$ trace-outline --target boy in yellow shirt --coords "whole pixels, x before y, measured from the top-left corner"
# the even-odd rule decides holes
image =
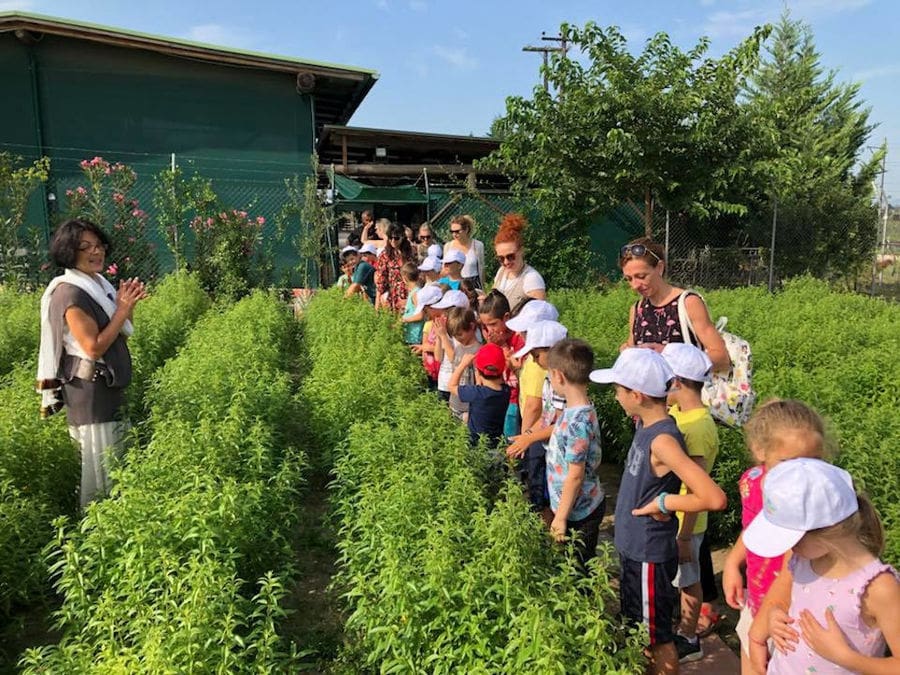
[[[709,474],[712,470],[719,450],[718,433],[713,419],[700,397],[703,385],[710,375],[712,363],[705,353],[693,345],[682,343],[672,343],[665,346],[661,354],[676,375],[676,384],[668,396],[669,410],[684,438],[689,456]],[[677,535],[679,566],[673,584],[681,590],[681,621],[674,639],[680,663],[700,660],[703,654],[696,631],[703,597],[700,576],[699,553],[707,528],[708,512],[686,514],[678,511],[679,528]],[[683,483],[679,494],[687,494],[687,488]]]

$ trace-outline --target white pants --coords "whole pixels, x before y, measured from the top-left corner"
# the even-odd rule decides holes
[[[108,472],[122,455],[124,437],[131,425],[126,421],[108,422],[68,427],[70,435],[81,447],[81,468],[80,503],[83,511],[91,501],[105,497],[109,492],[112,485]]]

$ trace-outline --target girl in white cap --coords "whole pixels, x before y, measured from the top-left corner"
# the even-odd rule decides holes
[[[749,551],[768,558],[793,550],[793,555],[771,587],[749,632],[752,664],[758,673],[778,674],[839,673],[894,674],[900,672],[900,583],[896,570],[879,560],[885,540],[878,516],[868,499],[856,493],[851,476],[844,470],[818,459],[801,458],[782,462],[768,473],[763,489],[764,509],[743,533],[743,541]],[[777,648],[769,663],[767,641],[771,636]],[[894,656],[885,657],[886,643]]]

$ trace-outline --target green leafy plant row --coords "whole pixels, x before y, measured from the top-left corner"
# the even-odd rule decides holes
[[[179,271],[166,276],[152,290],[150,296],[135,307],[134,320],[135,332],[128,341],[133,363],[133,379],[128,391],[130,415],[133,424],[142,420],[146,413],[143,398],[154,373],[175,355],[186,339],[196,321],[209,309],[211,302],[201,286],[197,276],[183,271]]]
[[[38,600],[48,588],[46,562],[41,551],[53,537],[52,518],[61,515],[73,515],[77,508],[76,489],[79,479],[80,464],[78,447],[69,438],[63,414],[44,421],[39,416],[39,400],[34,391],[35,366],[33,361],[24,361],[0,379],[0,617],[7,615],[13,605],[29,604]]]
[[[114,473],[116,486],[112,498],[92,505],[77,529],[60,520],[52,567],[63,603],[57,619],[63,636],[58,645],[29,650],[21,660],[27,672],[269,672],[296,668],[298,655],[281,638],[277,630],[292,559],[291,536],[297,517],[296,501],[303,482],[304,454],[288,445],[296,422],[290,369],[296,349],[297,324],[275,298],[257,293],[230,307],[210,311],[198,322],[181,351],[160,370],[148,392],[150,441],[131,451],[123,467]]]
[[[900,489],[900,424],[897,389],[900,378],[900,332],[900,307],[882,300],[832,290],[827,284],[805,276],[789,282],[775,295],[758,288],[713,291],[705,295],[713,318],[729,316],[728,330],[747,338],[753,350],[755,387],[761,402],[774,397],[803,399],[827,418],[839,451],[834,461],[850,471],[857,483],[869,493],[879,511],[887,533],[887,560],[900,563],[900,508],[895,497]],[[628,309],[636,297],[624,284],[602,293],[574,291],[550,294],[571,334],[588,340],[594,346],[599,365],[610,365],[628,334]],[[751,463],[740,431],[720,428],[720,453],[713,476],[729,495],[729,510],[711,517],[711,530],[718,543],[731,544],[740,526],[737,478]],[[605,457],[623,457],[633,432],[615,402],[610,388],[592,389],[606,437]]]
[[[40,339],[40,293],[21,293],[13,289],[0,287],[0,376],[10,372],[16,365],[36,358]]]
[[[465,428],[452,420],[446,409],[433,395],[420,393],[421,367],[402,345],[388,320],[361,303],[343,301],[337,292],[316,295],[303,321],[311,368],[304,381],[303,396],[321,441],[335,442],[333,500],[339,523],[339,571],[333,583],[342,596],[346,617],[346,646],[334,667],[335,671],[439,673],[461,672],[634,673],[641,668],[639,637],[627,633],[612,617],[608,558],[601,559],[591,581],[579,581],[570,561],[550,543],[541,521],[530,512],[517,482],[505,479],[504,468],[492,463],[484,449],[468,448]],[[487,486],[502,484],[498,494]]]

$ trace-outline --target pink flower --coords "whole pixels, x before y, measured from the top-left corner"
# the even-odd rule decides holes
[[[257,216],[256,221],[259,226],[263,226],[265,224],[266,220],[263,216]]]
[[[131,236],[128,237],[128,241],[129,243],[133,243],[136,241],[135,237]]]
[[[80,163],[80,167],[83,169],[87,169],[91,166],[90,162],[87,160],[82,160]]]
[[[133,199],[129,201],[129,204],[132,209],[139,207],[139,202],[135,199]]]
[[[243,218],[247,218],[248,214],[246,211],[239,211],[238,214],[239,215]]]
[[[214,220],[212,217],[208,217],[206,220],[206,225],[211,228],[214,224]]]
[[[87,194],[87,193],[86,189],[82,186],[78,186],[76,189],[77,194],[82,196]]]
[[[74,191],[70,189],[67,189],[65,193],[65,194],[67,197],[71,197],[74,195]]]
[[[122,193],[114,192],[112,196],[112,198],[117,204],[121,204],[123,203],[125,198],[123,194]]]
[[[116,263],[111,263],[108,267],[106,271],[106,274],[110,276],[116,276],[118,272],[118,268]]]
[[[145,212],[137,208],[133,210],[131,215],[134,217],[139,218],[143,217],[145,214]]]

